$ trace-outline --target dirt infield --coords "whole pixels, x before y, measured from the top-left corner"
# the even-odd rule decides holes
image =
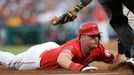
[[[0,75],[42,75],[55,74],[59,74],[57,75],[61,74],[64,75],[64,74],[68,75],[72,74],[79,75],[133,75],[133,74],[130,69],[129,69],[127,65],[125,65],[116,70],[112,71],[110,71],[108,67],[109,65],[102,62],[95,62],[90,65],[94,65],[98,67],[98,70],[94,72],[88,72],[90,71],[86,72],[78,73],[62,69],[50,70],[39,70],[25,71],[18,71],[13,69],[9,69],[1,65],[0,66]],[[104,44],[106,48],[106,49],[110,50],[116,54],[117,50],[116,52],[117,48],[117,44],[116,46],[117,43],[115,39],[114,41],[112,41],[108,44]]]
[[[78,74],[83,75],[133,75],[129,68],[126,66],[120,68],[114,71],[109,71],[108,69],[108,65],[103,63],[98,63],[100,64],[96,64],[94,65],[98,66],[98,70],[95,72],[87,72],[89,71],[86,72],[78,73],[66,70],[62,69],[52,70],[39,70],[25,71],[20,71],[12,69],[7,69],[6,67],[2,66],[0,66],[0,75],[42,75],[55,74],[59,74],[57,75],[62,74],[62,75],[67,74],[65,75],[71,74],[80,75]]]

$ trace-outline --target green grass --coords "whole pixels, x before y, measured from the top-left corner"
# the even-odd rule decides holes
[[[26,50],[32,46],[22,45],[18,45],[16,46],[0,46],[0,51],[10,52],[14,54],[18,54],[25,51]]]

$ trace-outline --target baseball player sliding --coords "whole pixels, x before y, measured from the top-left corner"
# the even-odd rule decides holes
[[[42,69],[55,69],[60,67],[74,71],[80,72],[81,71],[97,70],[97,67],[91,66],[90,65],[91,62],[96,61],[102,61],[106,63],[112,63],[114,58],[114,55],[110,52],[104,48],[102,44],[100,44],[100,33],[98,29],[97,24],[93,22],[86,22],[82,24],[81,23],[79,30],[79,36],[76,38],[67,42],[64,44],[60,46],[57,44],[53,42],[49,42],[33,46],[26,51],[17,55],[13,55],[12,53],[6,52],[0,52],[0,62],[3,66],[4,65],[9,68],[14,68],[18,70],[25,70]]]
[[[101,4],[104,9],[110,20],[110,22],[109,22],[111,26],[115,31],[119,37],[120,42],[119,43],[121,44],[119,44],[121,49],[118,49],[118,54],[115,60],[115,64],[114,62],[113,67],[121,63],[127,62],[127,63],[130,67],[134,74],[134,32],[131,27],[129,23],[128,22],[128,18],[127,16],[123,14],[123,5],[129,9],[133,14],[134,12],[134,0],[99,0],[97,1]],[[58,17],[57,16],[53,17],[51,22],[55,25],[67,23],[67,22],[75,20],[76,16],[77,18],[77,13],[89,4],[90,4],[92,0],[80,0],[80,2],[79,3],[75,5],[73,9],[63,14],[62,16]],[[125,56],[128,56],[129,60],[126,60]],[[123,58],[125,59],[122,59]]]

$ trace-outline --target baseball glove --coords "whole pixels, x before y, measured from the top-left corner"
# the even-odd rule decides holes
[[[67,11],[69,12],[65,13],[60,17],[54,16],[51,21],[52,24],[55,25],[62,24],[66,23],[70,21],[74,21],[77,16],[77,14],[74,10],[70,10],[72,11]]]

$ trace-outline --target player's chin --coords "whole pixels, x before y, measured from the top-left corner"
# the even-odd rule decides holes
[[[97,48],[99,44],[98,43],[94,44],[93,48],[94,47],[95,48]]]
[[[97,48],[99,46],[97,45],[93,45],[92,48]]]

